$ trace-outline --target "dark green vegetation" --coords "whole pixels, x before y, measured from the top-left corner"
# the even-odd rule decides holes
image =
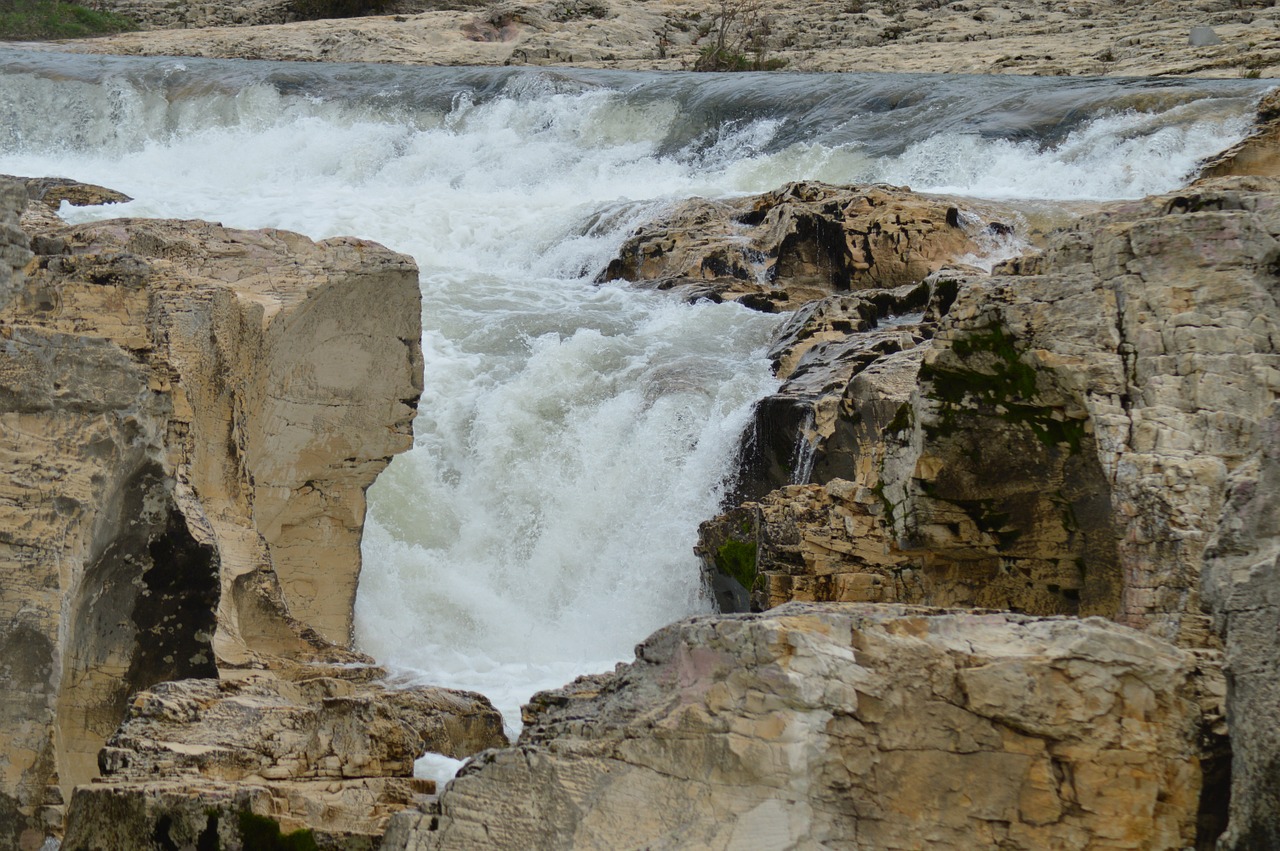
[[[729,538],[720,546],[715,555],[715,565],[720,572],[731,577],[746,589],[751,591],[757,576],[757,544]]]
[[[89,37],[138,30],[138,25],[132,20],[117,14],[90,9],[71,3],[57,2],[53,0],[0,0],[0,40],[40,40]]]
[[[260,816],[248,811],[240,811],[238,819],[238,824],[245,848],[257,851],[319,851],[312,830],[301,830],[286,834],[282,833],[279,823],[268,817]]]
[[[927,364],[921,369],[920,379],[931,384],[931,396],[940,402],[941,424],[931,430],[943,437],[956,429],[956,417],[964,408],[973,408],[1011,423],[1024,423],[1044,445],[1052,447],[1065,443],[1073,453],[1078,452],[1085,433],[1084,421],[1054,418],[1052,409],[1036,403],[1037,389],[1037,371],[1023,360],[1012,336],[999,326],[991,326],[954,341],[951,346],[953,352],[976,368],[958,370],[936,364]]]

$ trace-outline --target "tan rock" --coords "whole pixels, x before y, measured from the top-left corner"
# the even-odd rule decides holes
[[[437,815],[407,813],[394,817],[383,848],[753,848],[836,847],[889,848],[1180,848],[1194,844],[1200,773],[1195,742],[1200,716],[1190,679],[1192,656],[1156,639],[1099,619],[1038,619],[1012,614],[955,613],[898,606],[848,606],[793,603],[762,616],[700,617],[662,629],[639,647],[635,663],[533,698],[519,748],[484,753],[445,789]]]
[[[97,757],[104,776],[120,781],[195,774],[218,781],[344,779],[368,777],[412,777],[414,761],[428,750],[460,758],[487,748],[506,745],[500,714],[481,695],[435,688],[389,688],[378,679],[384,672],[357,669],[292,682],[261,675],[233,681],[190,680],[162,683],[132,696],[128,716]]]
[[[665,287],[700,282],[709,285],[716,297],[768,309],[791,309],[831,293],[917,284],[931,273],[971,255],[986,253],[981,237],[1010,227],[966,212],[952,199],[915,194],[892,187],[838,187],[811,182],[793,183],[763,195],[713,202],[695,198],[658,220],[640,227],[602,274],[600,279],[651,282]]]
[[[1257,454],[1233,472],[1226,506],[1208,549],[1202,585],[1206,606],[1214,616],[1216,631],[1225,643],[1232,759],[1229,829],[1219,847],[1226,849],[1264,848],[1280,842],[1280,734],[1274,720],[1274,708],[1280,698],[1280,453],[1280,406],[1274,402],[1262,428]]]
[[[423,806],[434,791],[434,782],[404,778],[368,778],[312,782],[266,781],[231,783],[195,778],[125,783],[104,782],[78,787],[71,803],[64,847],[90,851],[112,851],[147,847],[218,848],[230,851],[257,851],[271,847],[367,849],[375,847],[390,815],[407,807]]]
[[[65,844],[72,848],[105,849],[143,847],[156,836],[166,836],[179,846],[216,833],[224,848],[258,848],[247,813],[276,821],[283,832],[307,829],[339,842],[341,847],[369,847],[378,841],[391,814],[409,806],[422,805],[435,784],[412,779],[413,761],[427,749],[460,757],[488,748],[507,745],[499,713],[480,695],[434,688],[388,688],[379,669],[348,667],[294,682],[263,674],[236,681],[196,680],[163,683],[132,697],[128,717],[98,756],[104,781],[76,788],[70,803]]]
[[[1251,176],[1280,177],[1280,92],[1272,92],[1262,99],[1258,111],[1258,116],[1254,131],[1246,138],[1214,158],[1201,169],[1200,179],[1234,176]]]
[[[1278,388],[1274,327],[1279,320],[1268,284],[1280,226],[1274,180],[1239,178],[1143,201],[1121,204],[1058,235],[1043,254],[1012,262],[993,278],[961,277],[931,340],[915,363],[886,352],[879,363],[901,367],[884,391],[868,392],[875,364],[855,370],[862,387],[835,385],[830,394],[844,394],[832,428],[820,433],[815,477],[827,489],[786,491],[744,507],[750,520],[738,538],[759,543],[757,605],[778,603],[788,583],[801,598],[832,599],[836,589],[894,589],[905,602],[1010,608],[1037,613],[1102,614],[1194,647],[1213,646],[1196,590],[1206,542],[1222,515],[1228,475],[1258,450],[1261,423]],[[700,547],[710,561],[733,534],[733,522],[720,521]],[[892,420],[868,402],[903,398]],[[919,382],[904,399],[903,378]]]
[[[25,221],[42,228],[22,287],[0,311],[0,470],[0,645],[8,649],[0,678],[0,837],[18,844],[58,829],[61,807],[72,787],[96,775],[98,750],[123,718],[130,694],[161,681],[272,667],[287,677],[312,664],[369,661],[342,648],[348,642],[364,511],[363,492],[393,454],[407,447],[421,379],[418,278],[411,260],[368,242],[343,237],[318,244],[283,231],[233,231],[202,222],[119,220],[66,228],[39,202]],[[3,249],[6,260],[23,252],[11,240]],[[7,222],[0,238],[16,233]]]

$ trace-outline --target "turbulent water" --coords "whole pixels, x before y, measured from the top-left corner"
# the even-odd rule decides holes
[[[74,220],[122,215],[207,218],[240,227],[284,227],[316,237],[356,233],[413,255],[421,267],[426,374],[413,451],[397,459],[372,489],[357,614],[358,645],[408,676],[485,692],[515,726],[519,704],[533,692],[629,657],[633,644],[663,623],[706,608],[691,550],[699,521],[716,513],[752,403],[775,386],[762,355],[777,320],[730,305],[682,305],[665,296],[591,282],[632,227],[680,198],[764,191],[794,179],[889,183],[989,198],[1101,199],[1139,196],[1174,188],[1205,158],[1244,135],[1262,86],[1246,81],[1138,81],[861,75],[695,75],[496,69],[442,69],[92,57],[0,49],[0,172],[71,177],[110,186],[138,199],[122,207],[63,211]]]

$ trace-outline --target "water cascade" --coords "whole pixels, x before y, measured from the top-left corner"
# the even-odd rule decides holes
[[[779,319],[733,305],[681,304],[667,295],[592,282],[630,230],[676,200],[766,191],[786,181],[881,182],[987,198],[1092,199],[1135,197],[1173,188],[1203,159],[1246,133],[1261,85],[1248,81],[916,77],[904,75],[691,75],[553,70],[446,69],[88,57],[0,49],[0,172],[70,177],[111,186],[137,199],[124,207],[63,210],[73,221],[122,215],[213,219],[232,227],[287,227],[315,238],[354,233],[413,255],[421,267],[426,374],[413,451],[397,459],[372,490],[357,615],[357,645],[407,676],[487,693],[514,725],[529,694],[629,658],[632,644],[666,622],[708,608],[691,550],[699,522],[715,514],[754,402],[776,385],[763,354]]]

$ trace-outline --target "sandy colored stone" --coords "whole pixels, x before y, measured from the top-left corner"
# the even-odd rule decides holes
[[[1176,848],[1193,845],[1199,782],[1195,737],[1201,718],[1190,681],[1191,655],[1149,636],[1097,619],[1038,619],[1014,614],[960,613],[896,606],[791,604],[762,615],[700,617],[663,628],[639,646],[636,663],[535,696],[525,712],[526,728],[517,748],[481,754],[443,793],[437,816],[408,812],[392,818],[385,849],[500,848],[781,848],[820,847],[973,849]]]
[[[162,847],[187,848],[219,848],[228,851],[259,851],[282,834],[298,843],[305,830],[318,848],[359,851],[375,848],[389,816],[408,807],[425,805],[434,790],[433,782],[400,778],[371,778],[325,781],[265,781],[229,783],[197,778],[126,783],[105,782],[79,787],[71,801],[68,831],[61,846],[69,851],[119,851],[123,849]]]
[[[501,716],[481,695],[438,688],[388,688],[376,670],[362,675],[358,668],[353,676],[347,671],[295,681],[260,675],[237,680],[186,680],[162,683],[131,697],[128,715],[98,756],[104,774],[115,781],[142,780],[193,773],[218,781],[345,779],[367,777],[412,777],[414,761],[428,750],[460,758],[485,749],[506,745]]]
[[[1260,424],[1277,392],[1276,307],[1270,284],[1280,225],[1274,180],[1235,177],[1144,201],[1121,203],[1060,233],[1042,253],[1011,262],[991,277],[937,275],[923,326],[932,338],[911,361],[904,352],[885,352],[869,366],[854,355],[856,377],[822,390],[834,424],[816,432],[814,481],[827,486],[827,494],[799,490],[761,500],[738,522],[718,521],[700,547],[709,561],[745,519],[745,538],[787,543],[790,554],[762,564],[758,603],[777,604],[788,582],[800,599],[844,599],[833,594],[870,592],[867,577],[878,577],[875,593],[909,592],[906,602],[1104,615],[1195,647],[1213,646],[1197,592],[1205,544],[1222,517],[1228,476],[1259,449]],[[882,401],[902,400],[892,415]]]
[[[315,665],[370,661],[343,648],[349,641],[366,488],[394,454],[408,447],[421,379],[418,278],[412,261],[374,244],[346,237],[319,243],[282,231],[234,231],[204,222],[118,220],[67,228],[43,202],[33,202],[23,219],[37,251],[18,290],[0,313],[0,527],[6,531],[0,543],[0,737],[0,842],[23,843],[58,830],[70,789],[98,774],[97,751],[122,721],[130,694],[165,680],[225,676],[269,667],[286,678]],[[0,253],[6,259],[22,252],[10,240]]]
[[[832,293],[915,284],[942,267],[985,254],[1000,235],[1013,229],[990,218],[996,205],[919,194],[888,186],[840,187],[814,182],[792,183],[762,195],[718,201],[694,199],[636,230],[600,276],[600,280],[627,280],[662,289],[684,288],[689,296],[733,300],[764,310],[790,310]],[[963,208],[977,206],[981,215]]]
[[[784,61],[789,71],[900,71],[942,73],[1019,73],[1049,75],[1120,75],[1275,76],[1280,70],[1280,40],[1276,36],[1280,10],[1263,1],[1157,0],[1136,6],[1119,0],[977,0],[970,2],[875,0],[787,0],[760,5],[768,26],[766,58]],[[90,52],[300,60],[391,62],[436,65],[496,65],[525,64],[674,70],[691,68],[707,45],[713,4],[694,0],[594,0],[590,3],[556,1],[537,3],[505,2],[419,13],[262,26],[152,31],[67,43],[65,49]],[[1189,35],[1194,26],[1211,26],[1221,43],[1194,47]],[[253,4],[227,4],[226,9],[249,10]]]
[[[1249,176],[1280,177],[1280,92],[1272,92],[1264,97],[1260,103],[1254,129],[1249,136],[1211,160],[1202,167],[1200,175],[1202,180],[1232,176]]]

